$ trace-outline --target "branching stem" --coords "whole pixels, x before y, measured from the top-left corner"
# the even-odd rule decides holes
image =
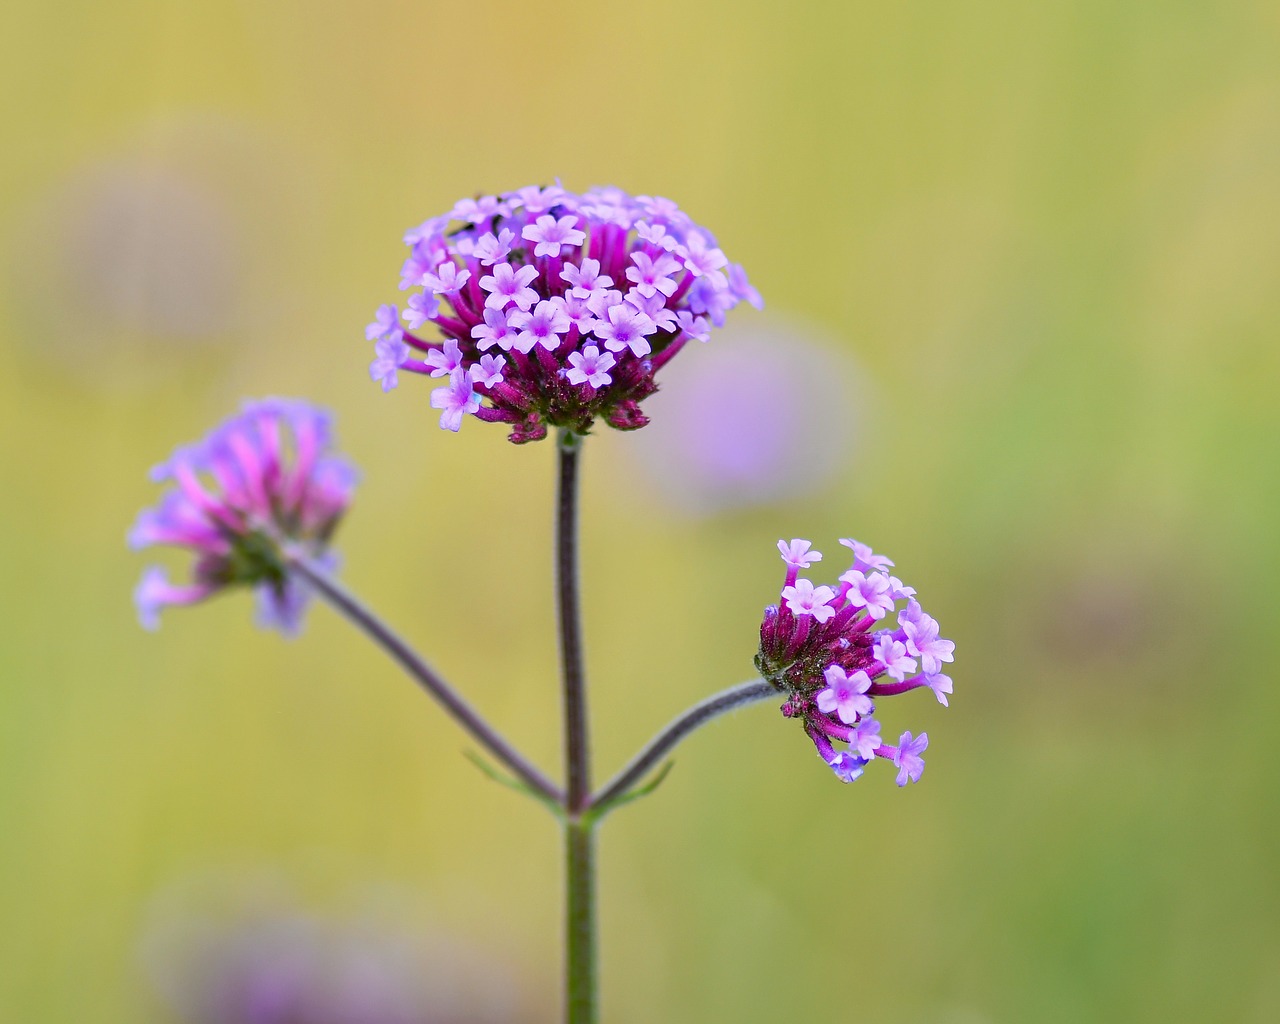
[[[739,707],[778,696],[780,692],[765,680],[757,679],[727,689],[704,700],[690,708],[666,727],[621,771],[590,799],[588,807],[605,806],[627,793],[658,765],[662,758],[687,736],[715,718]]]
[[[477,742],[529,787],[557,804],[564,803],[564,793],[492,727],[395,632],[323,569],[300,553],[285,551],[285,564],[306,582],[336,610],[363,631],[394,660]]]

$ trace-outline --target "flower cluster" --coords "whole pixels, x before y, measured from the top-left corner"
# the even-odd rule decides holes
[[[617,429],[635,429],[649,422],[638,404],[656,390],[655,375],[691,339],[707,341],[712,326],[723,326],[726,312],[743,299],[760,308],[762,302],[739,265],[730,264],[710,233],[697,225],[670,200],[603,188],[576,194],[555,185],[461,200],[448,214],[427,221],[404,236],[412,251],[402,270],[401,289],[414,289],[402,314],[396,305],[382,305],[365,333],[376,349],[369,373],[386,390],[396,387],[400,370],[443,378],[430,397],[443,428],[458,431],[464,415],[509,424],[514,443],[542,439],[551,425],[585,433],[598,416]],[[410,333],[431,323],[443,337],[435,341]]]
[[[782,707],[783,716],[801,719],[819,754],[842,782],[858,779],[867,763],[877,757],[889,760],[898,768],[897,785],[919,780],[925,766],[921,755],[929,743],[926,733],[903,732],[896,746],[882,742],[879,722],[872,718],[875,699],[927,686],[945,707],[953,685],[941,666],[953,660],[954,642],[939,637],[938,625],[914,599],[915,591],[887,572],[894,563],[853,539],[839,541],[855,554],[851,568],[839,577],[839,587],[817,586],[798,574],[823,557],[806,540],[777,543],[787,568],[781,603],[767,607],[761,629],[761,646],[755,662],[763,677],[789,696]],[[892,613],[900,600],[906,607],[896,612],[896,628],[876,628]],[[832,740],[847,744],[847,750],[836,751]]]
[[[319,562],[332,564],[327,543],[352,498],[356,474],[346,461],[329,453],[331,430],[329,414],[301,401],[270,399],[249,403],[196,444],[178,449],[169,460],[152,469],[155,482],[172,481],[174,486],[155,507],[143,510],[127,538],[134,550],[157,544],[187,548],[196,555],[190,583],[174,584],[158,566],[146,569],[134,595],[141,623],[150,630],[158,627],[160,610],[167,605],[192,605],[232,585],[246,584],[257,588],[259,623],[289,635],[297,631],[309,594],[304,584],[284,569],[283,544]]]

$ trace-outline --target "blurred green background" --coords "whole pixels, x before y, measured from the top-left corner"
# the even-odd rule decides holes
[[[365,478],[341,537],[345,577],[544,765],[558,763],[557,687],[549,593],[553,448],[508,446],[501,429],[469,421],[457,437],[439,432],[420,380],[384,397],[367,379],[363,326],[379,302],[396,301],[402,231],[467,195],[560,178],[674,197],[747,267],[775,317],[798,317],[838,344],[858,433],[837,480],[789,498],[699,517],[677,511],[637,470],[626,434],[594,437],[585,455],[585,594],[599,774],[609,773],[677,709],[749,674],[761,606],[778,595],[777,538],[811,537],[839,573],[836,538],[853,534],[889,554],[958,647],[952,708],[917,694],[885,706],[886,731],[928,729],[932,742],[923,783],[900,792],[883,765],[846,789],[825,772],[799,729],[764,704],[690,740],[660,793],[609,820],[602,837],[603,993],[608,1022],[871,1020],[965,1024],[1280,1020],[1280,689],[1271,662],[1280,560],[1280,7],[1260,2],[567,4],[27,2],[6,8],[0,42],[0,285],[0,1020],[179,1021],[151,978],[155,920],[203,878],[238,895],[190,913],[220,915],[265,874],[305,913],[362,914],[368,891],[445,944],[477,951],[535,1021],[555,1019],[559,985],[559,846],[551,819],[468,765],[463,736],[349,628],[321,607],[295,643],[253,629],[247,595],[169,616],[156,636],[137,628],[129,593],[144,562],[122,543],[136,510],[157,497],[145,469],[251,395],[305,395],[337,409],[341,442]]]

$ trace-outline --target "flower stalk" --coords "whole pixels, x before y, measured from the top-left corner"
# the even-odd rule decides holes
[[[558,440],[558,488],[556,538],[556,581],[560,647],[562,667],[566,780],[566,809],[571,815],[583,810],[590,793],[589,729],[587,717],[585,669],[583,658],[578,565],[578,467],[583,438],[569,430],[561,429]]]
[[[558,436],[558,488],[556,526],[556,582],[563,689],[565,770],[564,833],[566,856],[566,1019],[569,1024],[595,1024],[597,1017],[596,917],[595,909],[594,820],[581,814],[590,799],[591,773],[578,570],[578,468],[583,438],[566,428]]]
[[[591,798],[590,805],[591,810],[606,811],[614,802],[624,797],[645,778],[674,747],[690,734],[720,715],[744,706],[778,696],[780,692],[771,684],[759,678],[737,685],[705,699],[687,710],[668,725],[623,769]]]

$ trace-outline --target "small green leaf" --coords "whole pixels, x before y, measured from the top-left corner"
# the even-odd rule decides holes
[[[674,760],[668,760],[647,783],[622,794],[607,803],[591,808],[590,814],[594,821],[598,821],[616,808],[647,796],[655,791],[663,782],[674,766]]]
[[[501,772],[473,751],[468,750],[463,753],[482,773],[495,782],[533,798],[547,807],[558,820],[564,820],[564,810],[561,805],[550,797],[518,780]]]

